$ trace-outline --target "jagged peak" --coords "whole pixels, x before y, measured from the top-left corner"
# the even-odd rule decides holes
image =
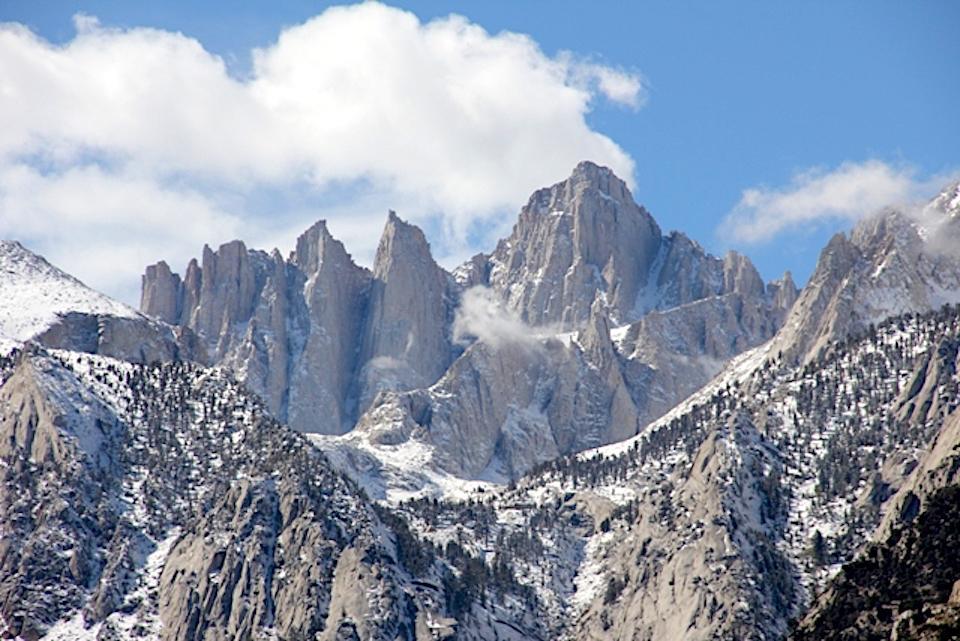
[[[333,237],[329,230],[325,219],[320,219],[312,225],[299,236],[296,242],[296,248],[290,255],[289,261],[308,274],[316,273],[325,262],[332,262],[338,264],[347,264],[352,267],[356,267],[351,256],[346,250],[342,242]]]
[[[425,236],[420,228],[414,224],[403,219],[392,209],[388,211],[387,219],[381,241],[389,234],[410,234],[414,237],[421,239],[426,243]]]
[[[724,290],[745,294],[762,295],[766,287],[759,273],[749,258],[735,251],[729,250],[724,257]]]
[[[768,284],[768,289],[774,287],[782,291],[791,291],[795,293],[799,291],[799,289],[796,284],[790,270],[786,270],[780,278],[772,280]]]
[[[397,262],[424,262],[431,265],[436,265],[431,253],[430,246],[423,232],[419,227],[400,218],[394,210],[389,210],[387,220],[378,247],[374,263],[374,274],[380,277],[386,276]]]
[[[960,179],[950,183],[941,190],[928,204],[928,208],[936,209],[955,216],[960,215]]]
[[[164,260],[158,260],[160,261],[146,267],[146,277],[158,276],[167,277],[178,277],[180,276],[172,271],[168,263]]]
[[[596,164],[590,161],[581,161],[574,169],[568,179],[564,182],[572,192],[574,197],[590,190],[594,190],[607,197],[611,198],[615,201],[622,203],[635,204],[632,195],[624,180],[617,176],[610,168]]]

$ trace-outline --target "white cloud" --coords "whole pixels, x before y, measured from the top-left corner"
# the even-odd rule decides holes
[[[725,219],[720,231],[725,237],[748,243],[761,243],[787,231],[810,227],[828,221],[853,222],[887,207],[912,206],[914,202],[931,194],[941,179],[919,180],[913,168],[892,166],[876,159],[859,163],[845,162],[834,170],[811,169],[797,174],[788,186],[779,188],[758,187],[745,190],[738,204]]]
[[[150,178],[131,174],[115,175],[95,166],[76,167],[59,174],[44,174],[27,165],[11,164],[0,168],[0,232],[7,237],[15,236],[33,251],[55,258],[53,262],[84,281],[132,303],[139,301],[139,274],[143,266],[165,256],[174,265],[183,265],[205,242],[216,243],[228,240],[245,230],[242,221],[218,209],[217,205],[197,192],[161,185]]]
[[[645,104],[647,97],[646,88],[641,74],[598,64],[583,62],[585,63],[573,63],[574,76],[579,78],[588,86],[595,82],[596,89],[610,101],[635,109],[639,108]]]
[[[545,328],[532,328],[523,323],[518,316],[504,307],[500,299],[489,288],[476,286],[464,292],[456,312],[453,327],[454,341],[465,344],[477,339],[496,349],[506,346],[515,346],[530,347],[538,345],[538,340]]]
[[[216,221],[210,241],[222,237],[223,229],[258,229],[277,235],[264,221],[250,225],[242,196],[262,188],[308,190],[319,203],[327,190],[360,184],[416,222],[440,217],[446,236],[434,245],[462,244],[471,225],[483,220],[495,224],[508,212],[512,215],[533,189],[563,179],[577,162],[587,158],[609,166],[630,183],[634,161],[609,138],[591,129],[585,118],[598,96],[634,108],[644,103],[644,85],[638,74],[576,59],[571,53],[548,57],[529,36],[506,32],[492,35],[458,15],[422,24],[414,14],[374,3],[331,8],[303,24],[284,29],[274,44],[253,52],[253,66],[248,78],[231,77],[223,60],[183,34],[147,28],[111,29],[84,15],[76,18],[77,35],[63,46],[49,43],[18,24],[0,24],[0,170],[9,180],[35,166],[35,193],[0,185],[0,237],[32,237],[58,250],[52,259],[88,251],[70,238],[89,237],[85,225],[96,227],[101,215],[95,195],[114,210],[111,238],[119,246],[142,244],[136,259],[169,257],[165,245],[150,242],[147,229],[164,230],[160,213],[141,223],[128,222],[116,204],[137,188],[156,202],[147,205],[156,213],[184,199],[202,221]],[[95,174],[96,192],[84,192],[78,180]],[[92,284],[117,294],[116,286],[92,274]],[[134,281],[142,264],[117,264]],[[373,246],[384,212],[378,212],[376,228],[362,235]],[[211,231],[203,224],[188,233],[190,242]],[[61,197],[69,185],[80,203]],[[368,254],[371,247],[351,247],[357,254]],[[326,212],[336,229],[336,213]]]

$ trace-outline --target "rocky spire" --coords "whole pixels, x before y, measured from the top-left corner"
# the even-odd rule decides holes
[[[724,270],[723,275],[725,292],[736,292],[747,296],[762,297],[765,291],[765,286],[760,275],[750,260],[746,257],[734,251],[729,251],[724,258]]]
[[[289,388],[288,421],[297,429],[337,434],[349,429],[356,415],[356,403],[351,398],[354,377],[358,369],[358,347],[360,343],[371,279],[369,271],[355,264],[340,242],[331,236],[324,221],[319,221],[300,236],[290,262],[296,269],[295,297],[288,317],[303,338],[303,344],[291,344],[290,348],[293,355]]]
[[[178,274],[173,274],[165,261],[160,261],[154,265],[148,266],[142,278],[142,288],[140,309],[146,314],[170,324],[178,324],[180,319],[180,312],[183,296],[181,279]]]
[[[408,389],[430,385],[440,377],[449,365],[453,356],[449,335],[449,325],[453,312],[450,277],[432,258],[429,245],[421,229],[400,219],[395,212],[390,211],[376,255],[361,353],[362,373],[360,383],[360,405],[365,408],[379,391],[385,389]]]

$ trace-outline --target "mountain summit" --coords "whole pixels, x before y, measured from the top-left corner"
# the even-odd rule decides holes
[[[237,240],[213,250],[205,247],[201,266],[192,260],[183,280],[162,262],[147,268],[143,281],[142,312],[191,329],[198,335],[215,362],[228,367],[264,398],[274,415],[300,431],[340,434],[351,429],[382,393],[426,389],[443,378],[464,348],[452,341],[456,311],[465,290],[483,286],[523,323],[551,331],[576,331],[591,321],[597,301],[611,328],[637,321],[652,311],[666,312],[686,304],[721,297],[719,302],[670,316],[670,330],[697,336],[709,316],[729,332],[721,348],[707,341],[661,351],[654,361],[626,366],[623,375],[640,413],[634,423],[651,421],[717,372],[717,363],[771,337],[796,294],[792,281],[765,285],[748,258],[732,253],[723,260],[712,256],[679,232],[665,237],[651,215],[635,202],[624,182],[607,168],[582,161],[565,181],[533,193],[512,232],[490,255],[479,255],[450,274],[435,263],[422,230],[389,212],[372,270],[358,267],[321,221],[302,235],[290,259],[250,249]],[[594,439],[572,439],[581,447],[635,431],[637,424],[599,431]],[[676,379],[680,374],[673,365],[707,356],[704,366],[684,367],[684,384],[664,383],[661,371]],[[645,338],[652,343],[665,336],[649,335]]]

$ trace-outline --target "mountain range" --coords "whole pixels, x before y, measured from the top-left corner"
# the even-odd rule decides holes
[[[672,639],[955,638],[960,625],[960,579],[952,550],[960,450],[960,185],[951,185],[922,208],[882,211],[830,240],[802,291],[788,274],[767,284],[743,255],[713,256],[680,232],[665,233],[611,170],[584,161],[562,182],[532,194],[508,237],[450,272],[435,263],[423,232],[390,211],[372,268],[358,266],[321,220],[302,234],[289,255],[252,250],[238,240],[204,251],[179,274],[162,261],[145,268],[139,312],[97,293],[15,242],[0,242],[0,626],[8,639]]]

